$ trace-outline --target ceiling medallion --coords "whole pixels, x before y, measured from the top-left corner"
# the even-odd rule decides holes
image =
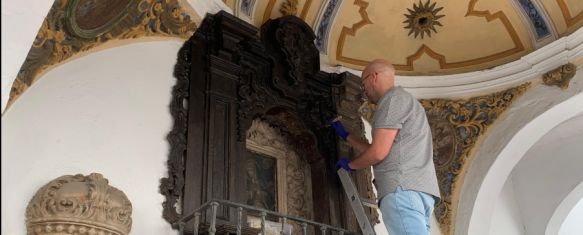
[[[431,37],[431,30],[436,33],[437,33],[435,26],[443,26],[438,20],[446,15],[437,15],[438,12],[443,9],[443,7],[435,8],[436,4],[435,2],[431,3],[430,0],[427,0],[424,5],[420,0],[418,5],[414,3],[413,10],[408,8],[409,14],[403,14],[406,16],[407,20],[402,23],[408,23],[404,28],[410,30],[408,35],[411,35],[413,32],[416,39],[419,34],[423,38],[425,33],[429,37]]]
[[[72,34],[73,34],[81,38],[90,39],[96,38],[109,31],[134,8],[138,1],[126,0],[71,0],[66,11],[67,23]]]

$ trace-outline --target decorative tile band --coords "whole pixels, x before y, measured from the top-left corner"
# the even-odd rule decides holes
[[[242,0],[240,8],[241,12],[242,12],[246,15],[250,17],[251,17],[252,11],[256,2],[254,1],[256,0]]]
[[[325,9],[322,14],[319,18],[319,22],[316,28],[315,32],[316,36],[315,43],[320,52],[326,54],[327,52],[327,45],[329,34],[330,29],[334,18],[342,1],[340,0],[330,0],[325,7]]]
[[[551,34],[550,33],[547,23],[535,5],[529,0],[517,0],[521,8],[528,17],[530,23],[536,35],[536,39],[539,40],[546,37]]]

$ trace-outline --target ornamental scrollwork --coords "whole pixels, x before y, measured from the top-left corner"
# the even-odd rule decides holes
[[[105,1],[63,0],[57,0],[49,11],[17,76],[13,83],[7,107],[11,105],[24,91],[34,83],[43,72],[75,56],[113,40],[122,40],[153,36],[188,38],[196,28],[196,24],[180,5],[179,0],[150,0],[128,1],[113,1],[109,4]]]
[[[191,49],[190,45],[194,42],[191,37],[178,52],[177,63],[174,68],[174,75],[176,82],[172,90],[172,99],[169,106],[170,112],[174,120],[172,129],[166,137],[170,145],[169,156],[167,162],[169,177],[162,178],[160,184],[159,189],[160,193],[166,196],[163,205],[163,218],[169,221],[174,222],[178,220],[182,214],[181,205],[185,181],[184,176],[185,166],[184,168],[185,160],[188,113],[188,100],[190,96],[189,91],[190,82],[189,78],[191,71],[190,67],[191,63]]]
[[[546,85],[551,86],[557,86],[564,90],[568,88],[570,81],[574,76],[577,70],[575,65],[571,63],[568,63],[548,72],[543,75],[543,81]]]
[[[284,15],[296,15],[297,13],[299,1],[297,0],[285,0],[287,1],[283,2],[279,11]]]
[[[511,105],[513,101],[530,87],[530,82],[504,91],[484,96],[476,97],[466,100],[451,100],[441,99],[419,100],[426,110],[433,136],[434,159],[441,193],[441,201],[435,205],[435,213],[444,234],[452,234],[457,202],[461,189],[460,181],[464,177],[463,170],[467,168],[472,159],[471,152],[479,138],[483,136],[489,126]]]
[[[126,235],[130,233],[132,222],[132,205],[123,192],[109,185],[107,180],[99,173],[93,173],[87,176],[79,174],[62,176],[53,180],[38,190],[27,206],[26,214],[27,234],[32,235],[101,234]]]

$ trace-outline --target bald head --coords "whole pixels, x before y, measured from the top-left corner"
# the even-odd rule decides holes
[[[374,59],[370,64],[366,66],[365,71],[364,69],[363,74],[369,74],[373,72],[379,73],[388,73],[386,74],[391,76],[385,76],[394,79],[395,70],[393,65],[388,61],[383,59]]]
[[[370,102],[376,103],[394,84],[394,79],[395,71],[394,67],[391,63],[386,60],[382,59],[376,59],[367,65],[362,74],[362,79],[361,83],[366,96],[368,97]]]

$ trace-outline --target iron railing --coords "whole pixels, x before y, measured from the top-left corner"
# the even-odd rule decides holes
[[[272,211],[224,200],[214,199],[205,203],[189,215],[184,216],[175,223],[179,228],[182,235],[187,222],[188,222],[194,218],[193,230],[195,235],[199,234],[200,223],[201,217],[210,206],[211,211],[210,222],[208,230],[208,235],[213,235],[216,233],[217,211],[219,206],[228,207],[237,209],[237,217],[236,234],[241,235],[243,219],[243,211],[259,212],[261,223],[260,234],[265,235],[265,228],[266,216],[274,216],[281,219],[281,229],[280,234],[284,235],[284,227],[288,220],[299,222],[302,229],[302,235],[307,235],[308,230],[308,226],[312,226],[316,229],[319,229],[322,233],[324,235],[329,231],[340,235],[359,234],[359,233],[352,232],[345,229],[317,222],[294,216],[286,215]]]

